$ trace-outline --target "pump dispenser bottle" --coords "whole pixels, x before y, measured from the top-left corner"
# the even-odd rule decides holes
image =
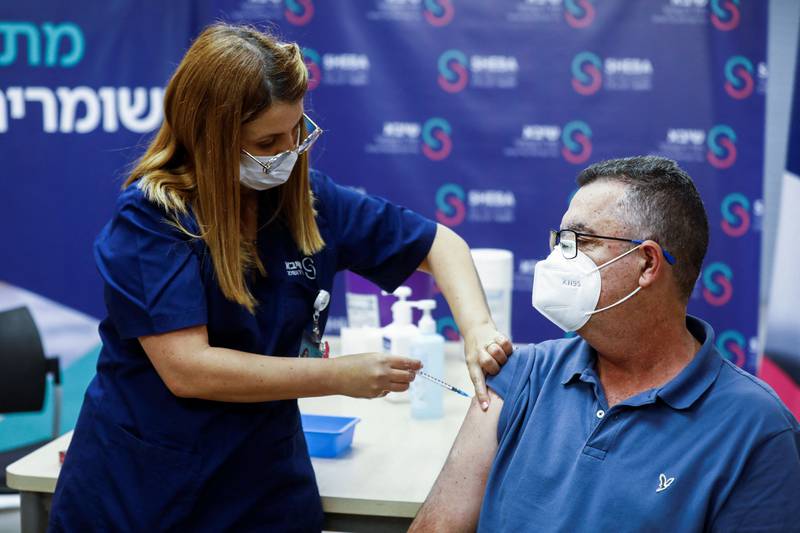
[[[401,286],[392,293],[399,298],[392,306],[392,322],[383,328],[384,352],[395,355],[410,357],[412,343],[419,334],[418,328],[413,324],[412,315],[414,303],[406,300],[411,294],[411,289],[405,286]],[[400,393],[391,392],[386,396],[386,400],[397,402],[410,402],[408,391]]]
[[[435,300],[423,300],[416,302],[415,307],[422,310],[423,314],[419,322],[419,334],[411,344],[411,356],[422,361],[424,371],[431,375],[440,379],[444,379],[444,361],[445,339],[436,332],[436,323],[430,314],[436,306]],[[434,419],[443,417],[443,389],[435,384],[420,378],[411,383],[410,392],[412,417],[418,419]]]

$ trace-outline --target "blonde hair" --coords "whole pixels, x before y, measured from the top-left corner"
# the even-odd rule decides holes
[[[247,286],[247,277],[255,268],[262,276],[266,273],[254,245],[242,235],[239,174],[241,126],[268,108],[274,102],[295,103],[303,98],[308,84],[307,71],[299,48],[295,43],[284,44],[250,27],[221,24],[206,27],[188,50],[167,86],[164,104],[164,120],[157,134],[126,180],[124,188],[136,181],[149,200],[163,207],[172,217],[168,222],[190,237],[202,239],[208,247],[218,283],[225,297],[244,306],[253,314],[257,303]],[[325,247],[315,219],[314,199],[308,175],[308,152],[300,156],[286,184],[273,190],[275,211],[270,219],[282,218],[302,254],[311,255]],[[193,234],[179,222],[179,215],[186,214],[190,207],[197,221],[200,234]],[[301,134],[305,135],[305,124],[301,120]]]

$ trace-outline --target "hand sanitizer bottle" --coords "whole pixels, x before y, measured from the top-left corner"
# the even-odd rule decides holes
[[[394,355],[411,357],[411,346],[413,341],[419,334],[418,328],[413,324],[412,315],[414,303],[406,300],[411,294],[411,288],[401,286],[393,294],[399,298],[392,306],[392,322],[383,328],[384,352]],[[410,402],[408,391],[399,393],[394,392],[387,394],[386,399],[393,402]]]
[[[419,334],[413,342],[411,348],[411,356],[421,360],[423,364],[423,371],[437,378],[444,379],[444,357],[445,341],[443,337],[436,332],[436,323],[430,313],[436,306],[435,300],[421,300],[414,305],[424,313],[419,322]],[[411,415],[417,419],[434,419],[443,417],[443,389],[430,381],[419,378],[412,382],[410,389],[411,394]]]

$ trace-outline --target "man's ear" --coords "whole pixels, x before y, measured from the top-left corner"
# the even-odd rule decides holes
[[[666,260],[663,255],[660,245],[652,240],[645,240],[641,245],[640,249],[642,252],[642,270],[640,274],[639,283],[640,287],[647,288],[656,282],[664,273],[664,269],[666,265]]]

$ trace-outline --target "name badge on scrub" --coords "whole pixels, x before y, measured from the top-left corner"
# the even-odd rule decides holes
[[[311,328],[306,328],[303,333],[300,345],[299,357],[310,357],[327,358],[329,355],[329,347],[327,341],[322,341],[322,333],[319,323],[320,313],[326,309],[330,301],[330,294],[324,290],[320,290],[315,300]]]

